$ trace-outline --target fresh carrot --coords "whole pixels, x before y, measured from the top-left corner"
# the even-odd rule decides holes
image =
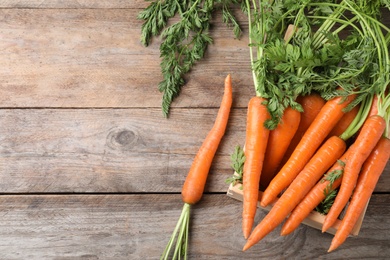
[[[290,143],[288,148],[280,165],[284,165],[290,157],[296,147],[302,138],[304,134],[316,117],[325,103],[325,100],[317,93],[314,92],[309,95],[301,96],[297,97],[297,101],[302,107],[303,111],[301,114],[301,119],[297,130],[293,138]]]
[[[325,198],[328,192],[334,190],[340,186],[342,178],[342,173],[346,159],[351,151],[347,150],[339,160],[329,169],[327,173],[310,191],[294,209],[288,217],[282,227],[281,231],[281,235],[287,235],[294,231],[300,224]],[[336,178],[332,184],[329,179],[329,175],[334,174],[340,174],[339,178]]]
[[[219,144],[225,132],[229,116],[232,103],[232,88],[231,77],[229,74],[225,80],[225,89],[224,94],[218,113],[217,117],[211,130],[208,134],[195,157],[192,164],[183,186],[182,189],[182,199],[184,203],[193,204],[197,203],[201,198],[203,193],[209,170],[215,154],[219,146]]]
[[[346,239],[349,235],[366,206],[379,179],[390,157],[390,138],[382,137],[377,144],[363,165],[362,170],[359,176],[357,184],[349,205],[339,227],[338,228],[329,248],[328,253],[339,247]]]
[[[245,148],[245,161],[243,171],[243,202],[242,225],[243,234],[246,239],[252,230],[255,215],[257,208],[260,178],[264,160],[264,158],[270,131],[264,125],[265,121],[270,118],[267,108],[263,103],[264,99],[260,97],[256,96],[251,98],[248,104]]]
[[[225,79],[224,84],[224,93],[216,119],[213,126],[198,151],[194,159],[182,188],[182,198],[184,205],[179,219],[172,235],[160,259],[168,259],[176,237],[176,244],[174,251],[173,260],[179,255],[186,255],[188,246],[189,221],[190,215],[190,207],[201,199],[212,162],[226,129],[232,104],[232,85],[230,73]]]
[[[301,114],[300,112],[290,107],[288,107],[284,112],[280,122],[276,128],[270,131],[269,136],[268,142],[265,154],[263,167],[260,180],[260,189],[263,190],[266,188],[274,176],[293,137],[298,128],[300,122]]]
[[[360,106],[358,105],[357,105],[349,111],[345,113],[329,134],[328,137],[335,136],[333,135],[340,136],[346,130],[358,114]]]
[[[343,97],[336,97],[326,102],[317,116],[305,133],[290,158],[274,178],[264,192],[261,201],[261,206],[265,207],[271,202],[275,200],[280,193],[286,188],[287,188],[301,170],[302,170],[329,133],[344,114],[343,110],[354,98],[354,96],[350,96],[343,100]]]
[[[355,187],[360,169],[362,165],[380,139],[386,127],[386,120],[381,116],[375,115],[366,119],[354,143],[350,147],[351,151],[350,155],[347,159],[346,165],[344,170],[342,182],[338,193],[333,204],[324,221],[322,229],[323,233],[332,226],[347,203]]]
[[[298,175],[291,184],[273,206],[269,213],[264,218],[255,228],[248,239],[243,249],[244,251],[246,250],[258,242],[278,226],[288,215],[316,183],[321,177],[335,162],[344,152],[346,148],[346,144],[341,138],[334,136],[327,140],[313,156],[304,168]]]

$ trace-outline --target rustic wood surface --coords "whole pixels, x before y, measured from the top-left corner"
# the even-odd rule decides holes
[[[160,108],[161,98],[156,86],[160,80],[158,38],[147,49],[139,43],[141,21],[136,19],[137,13],[148,4],[142,0],[62,1],[22,0],[18,1],[0,1],[0,107],[0,217],[0,259],[158,259],[175,225],[182,206],[180,191],[185,175],[197,150],[215,118],[222,93],[222,82],[227,73],[232,73],[234,87],[234,106],[228,128],[211,170],[204,199],[192,209],[189,259],[386,259],[390,254],[390,163],[382,176],[370,201],[359,237],[349,238],[341,248],[331,253],[326,253],[332,236],[303,225],[290,236],[280,237],[276,231],[245,253],[241,252],[244,241],[241,234],[241,203],[226,196],[227,186],[224,181],[231,173],[229,157],[235,146],[244,143],[246,105],[253,92],[246,39],[235,40],[231,31],[222,24],[220,14],[216,15],[212,33],[215,40],[206,53],[206,58],[194,68],[181,95],[175,102],[169,119],[163,118]],[[259,210],[257,221],[266,213]]]

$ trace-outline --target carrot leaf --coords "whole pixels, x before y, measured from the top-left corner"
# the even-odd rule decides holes
[[[242,183],[243,172],[243,168],[245,160],[245,155],[243,150],[240,146],[236,146],[234,151],[231,156],[231,166],[235,172],[234,173],[233,175],[226,179],[226,183],[234,185],[238,183]]]
[[[174,0],[159,0],[151,2],[148,6],[138,14],[138,19],[143,20],[143,24],[141,30],[141,43],[147,47],[151,42],[152,38],[160,35],[162,40],[160,47],[160,55],[161,59],[160,66],[163,80],[158,85],[159,90],[162,94],[162,113],[167,118],[173,101],[180,93],[181,89],[186,83],[185,77],[195,65],[198,62],[203,59],[208,46],[213,42],[209,29],[212,22],[212,16],[216,10],[222,9],[222,19],[224,23],[233,28],[234,36],[239,39],[241,32],[241,28],[232,10],[232,7],[241,3],[237,0],[188,0],[184,1]],[[177,18],[175,22],[169,23],[172,18]]]
[[[331,207],[332,206],[334,201],[337,194],[337,190],[331,190],[327,195],[325,199],[315,208],[316,211],[324,215],[326,215],[329,211]]]

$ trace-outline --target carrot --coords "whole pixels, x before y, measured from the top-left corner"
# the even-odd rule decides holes
[[[350,155],[347,159],[340,188],[334,202],[323,223],[322,232],[324,232],[333,225],[339,215],[349,200],[357,181],[358,175],[362,165],[376,145],[384,132],[386,126],[386,122],[384,118],[378,115],[374,115],[366,119],[354,143],[350,147],[351,151]]]
[[[277,198],[277,197],[294,179],[297,175],[305,166],[320,145],[332,129],[341,118],[345,112],[341,111],[354,99],[354,96],[350,96],[345,100],[343,102],[343,97],[336,97],[326,102],[313,122],[307,130],[291,156],[289,159],[272,181],[264,192],[260,204],[264,207]]]
[[[366,206],[379,179],[390,157],[390,138],[382,137],[367,159],[364,163],[354,192],[350,203],[338,229],[332,241],[328,252],[333,251],[343,243],[349,235]]]
[[[242,225],[243,234],[246,239],[249,235],[253,226],[255,214],[257,209],[258,196],[259,192],[259,184],[266,148],[269,136],[269,130],[264,126],[264,122],[270,118],[267,108],[263,103],[264,99],[260,97],[256,96],[251,98],[248,104],[245,149],[245,161],[243,171],[243,202]]]
[[[210,167],[219,144],[225,132],[229,116],[232,103],[232,88],[231,77],[229,74],[225,80],[225,91],[216,120],[211,130],[208,134],[195,157],[192,164],[183,186],[182,189],[182,199],[184,203],[193,204],[197,203],[201,199],[204,189]]]
[[[301,114],[300,112],[290,107],[287,107],[278,125],[274,130],[270,131],[269,136],[268,142],[265,154],[263,167],[260,180],[260,187],[263,191],[268,185],[274,176],[289,145],[294,135],[298,128],[300,122]]]
[[[280,165],[284,165],[290,157],[296,147],[302,138],[304,134],[316,117],[325,103],[325,101],[319,94],[315,93],[311,93],[310,95],[300,96],[297,98],[297,102],[302,106],[303,110],[301,114],[301,119],[297,130],[293,138],[290,143],[288,148]]]
[[[321,177],[334,163],[343,153],[346,148],[346,144],[341,138],[334,136],[327,140],[314,155],[303,169],[273,206],[269,213],[264,218],[255,228],[248,239],[243,249],[245,251],[263,238],[280,224],[316,183]]]
[[[169,241],[160,259],[168,259],[171,250],[176,240],[176,244],[174,251],[173,260],[178,255],[184,254],[186,256],[187,252],[189,227],[190,209],[191,205],[197,203],[202,197],[208,174],[215,154],[218,148],[226,129],[232,104],[232,87],[231,76],[229,75],[225,78],[224,87],[224,93],[216,119],[213,126],[198,151],[194,159],[182,188],[182,200],[184,204],[180,217]]]
[[[360,106],[356,106],[349,111],[345,113],[329,134],[328,137],[336,135],[336,136],[340,136],[349,126],[355,118],[357,115],[359,111]]]
[[[339,171],[343,171],[343,166],[350,152],[348,149],[343,155],[331,168],[327,173],[310,191],[294,209],[288,217],[281,229],[281,235],[287,235],[294,231],[307,216],[325,199],[326,193],[339,187],[341,183],[342,178],[341,176],[332,183],[328,180],[328,176]]]

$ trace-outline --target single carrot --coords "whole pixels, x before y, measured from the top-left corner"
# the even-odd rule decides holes
[[[232,103],[232,88],[231,77],[229,74],[225,80],[225,86],[224,95],[216,119],[212,128],[205,139],[194,159],[183,186],[182,189],[182,199],[184,203],[193,204],[197,203],[201,198],[203,193],[209,170],[215,154],[219,146],[219,144],[225,132],[227,125]]]
[[[350,198],[355,187],[360,169],[362,165],[380,139],[386,127],[386,122],[384,118],[378,115],[374,115],[366,119],[354,143],[350,147],[351,151],[350,155],[347,159],[346,165],[344,170],[342,182],[338,193],[333,204],[324,221],[322,229],[323,233],[332,226],[347,203]]]
[[[174,259],[179,255],[184,255],[186,260],[188,244],[189,223],[191,206],[199,201],[202,196],[212,161],[226,130],[232,104],[232,85],[230,73],[225,79],[224,84],[224,93],[216,119],[212,128],[206,137],[194,159],[182,188],[182,198],[184,205],[179,219],[168,243],[160,259],[168,259],[173,246],[175,243],[173,258]]]
[[[255,214],[257,209],[258,196],[259,192],[259,183],[266,149],[269,136],[269,130],[264,125],[265,121],[270,118],[267,108],[263,103],[266,100],[256,95],[255,97],[251,98],[248,104],[245,148],[245,161],[243,171],[243,202],[242,225],[243,234],[246,239],[249,235],[253,226]]]
[[[277,198],[278,195],[286,188],[287,188],[297,175],[305,166],[315,152],[322,143],[326,137],[336,124],[340,120],[344,113],[342,110],[354,99],[354,96],[349,96],[343,102],[343,97],[336,97],[326,102],[313,122],[307,130],[291,156],[286,163],[274,178],[264,192],[260,204],[264,207]]]
[[[390,157],[390,138],[382,137],[377,144],[363,165],[362,170],[359,176],[357,184],[350,203],[342,220],[331,243],[331,245],[328,251],[329,252],[333,251],[343,243],[349,235],[366,206],[383,171]]]
[[[328,137],[336,135],[336,136],[340,136],[349,126],[358,114],[360,106],[357,105],[349,111],[345,113],[329,134]]]
[[[303,110],[298,128],[293,138],[290,143],[288,148],[280,165],[284,165],[290,157],[291,155],[302,138],[304,134],[320,111],[325,104],[325,100],[318,94],[313,92],[310,95],[300,96],[297,98],[297,102],[301,105]]]
[[[329,169],[327,173],[310,191],[294,209],[288,217],[282,227],[281,231],[281,235],[287,235],[294,231],[302,222],[325,198],[327,193],[339,187],[341,183],[342,178],[341,173],[339,177],[340,178],[336,178],[332,184],[328,178],[329,175],[339,172],[340,173],[343,171],[345,162],[347,157],[349,156],[350,150],[348,149],[338,161]]]
[[[264,162],[260,180],[260,189],[263,190],[266,188],[274,176],[293,137],[298,128],[300,122],[301,114],[300,112],[288,106],[285,110],[280,122],[276,128],[270,131],[264,159]]]
[[[316,183],[321,177],[335,162],[344,152],[346,148],[346,144],[341,138],[334,136],[327,140],[313,156],[307,164],[273,206],[270,211],[256,227],[251,234],[242,250],[246,250],[258,242],[278,226],[288,215]]]

